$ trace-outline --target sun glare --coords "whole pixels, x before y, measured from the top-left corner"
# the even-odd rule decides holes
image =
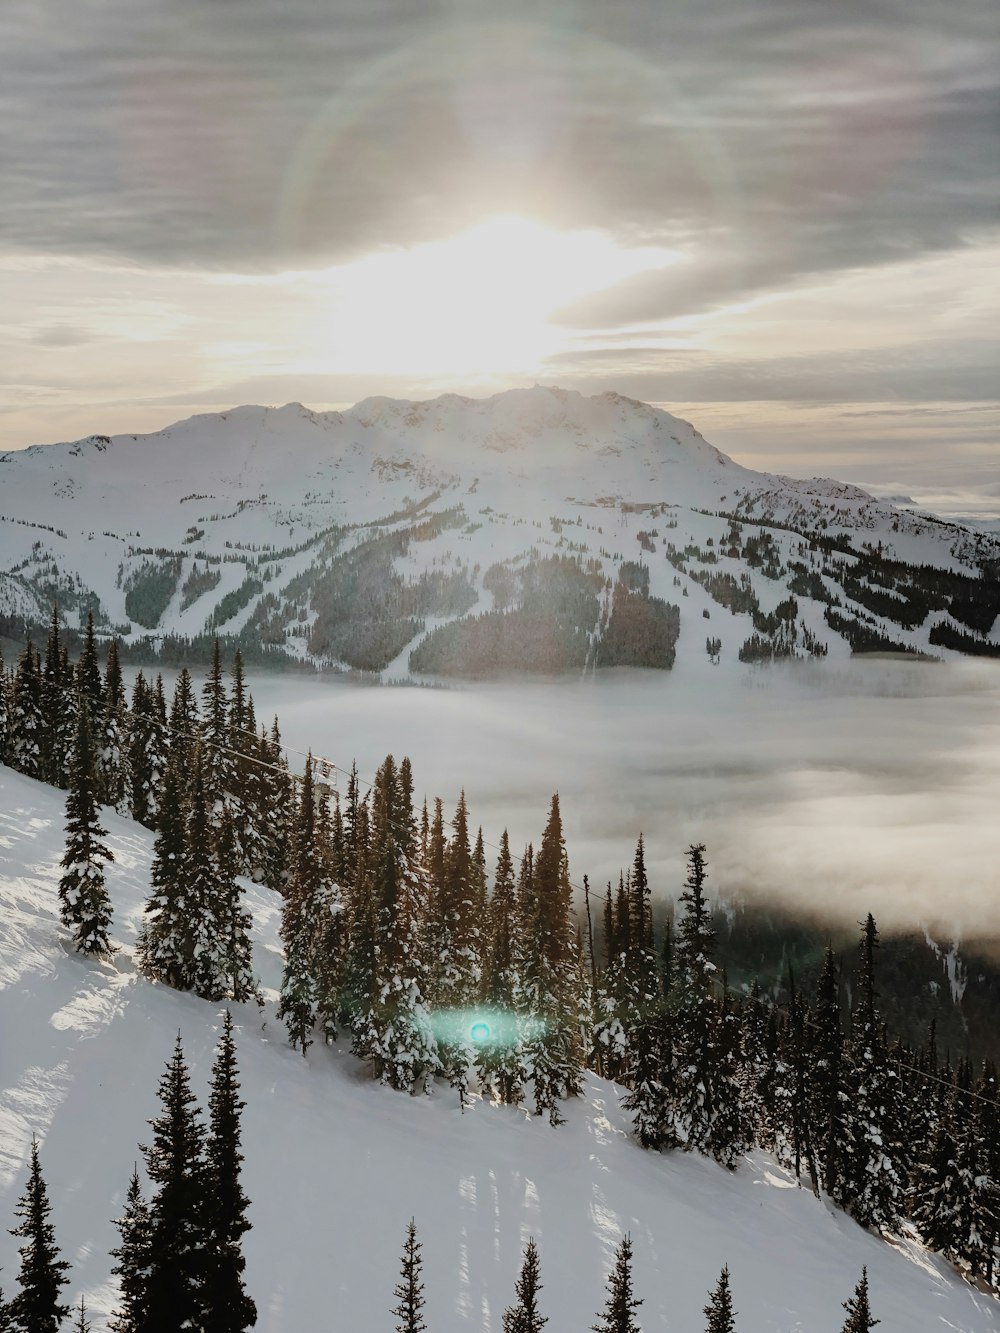
[[[417,374],[494,372],[531,369],[560,348],[565,335],[551,317],[564,305],[640,272],[662,268],[679,260],[679,253],[655,247],[625,248],[603,233],[591,230],[560,232],[520,216],[497,216],[451,238],[371,256],[327,271],[322,279],[324,308],[318,338],[328,367],[342,371]]]

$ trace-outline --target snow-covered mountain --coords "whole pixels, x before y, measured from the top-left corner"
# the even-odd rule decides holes
[[[451,1090],[413,1099],[372,1084],[349,1053],[315,1046],[306,1061],[288,1046],[273,1005],[281,968],[277,898],[265,889],[246,884],[254,921],[256,966],[265,984],[267,1004],[235,1009],[244,1099],[244,1183],[251,1200],[246,1281],[258,1307],[260,1333],[324,1333],[334,1327],[369,1333],[388,1328],[404,1228],[413,1215],[424,1250],[428,1327],[440,1333],[498,1333],[526,1241],[534,1236],[541,1252],[542,1308],[554,1333],[588,1328],[603,1305],[605,1277],[621,1234],[631,1232],[639,1319],[645,1333],[683,1333],[704,1327],[702,1308],[724,1262],[730,1266],[739,1333],[833,1333],[843,1324],[842,1306],[866,1264],[880,1333],[990,1333],[997,1328],[997,1300],[959,1280],[943,1261],[907,1238],[888,1245],[814,1197],[765,1154],[753,1153],[732,1173],[697,1155],[644,1153],[631,1137],[619,1087],[589,1075],[584,1097],[566,1107],[568,1123],[555,1129],[523,1112],[473,1101],[463,1115]],[[132,951],[149,881],[152,834],[105,811],[115,863],[107,870],[119,950],[111,964],[88,961],[74,953],[58,922],[57,888],[63,843],[63,794],[0,768],[0,1261],[9,1291],[18,1268],[17,1240],[6,1233],[24,1183],[32,1134],[38,1137],[57,1241],[71,1266],[70,1300],[84,1295],[99,1330],[116,1300],[109,1255],[130,1174],[159,1106],[155,1090],[179,1030],[201,1104],[222,1016],[217,1006],[148,982],[136,973]]]
[[[750,471],[709,445],[692,426],[660,410],[612,393],[592,397],[538,386],[479,400],[449,395],[422,403],[370,398],[347,412],[314,413],[296,403],[278,409],[250,406],[190,419],[146,436],[103,436],[0,454],[0,617],[44,623],[55,598],[71,620],[90,603],[102,628],[135,637],[219,633],[291,654],[406,674],[410,652],[448,623],[501,608],[525,610],[531,586],[552,574],[551,556],[570,557],[586,576],[592,594],[566,613],[582,639],[561,665],[631,664],[644,631],[606,631],[622,566],[632,591],[680,607],[679,652],[704,654],[707,634],[728,657],[757,635],[756,657],[898,645],[923,651],[1000,651],[994,627],[1000,538],[895,508],[852,486],[818,478],[808,481]],[[438,633],[437,646],[413,664],[461,668],[454,638]],[[639,664],[668,665],[677,631],[664,625],[664,659]],[[637,584],[628,561],[648,570]]]

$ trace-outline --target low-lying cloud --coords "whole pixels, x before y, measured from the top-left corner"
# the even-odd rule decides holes
[[[559,790],[573,879],[588,875],[597,892],[630,863],[639,831],[643,832],[654,893],[675,896],[682,886],[684,849],[694,840],[707,843],[713,888],[725,895],[794,906],[824,918],[854,923],[870,909],[885,927],[914,927],[925,921],[942,933],[1000,939],[1000,838],[995,798],[1000,778],[1000,668],[977,663],[945,664],[856,660],[848,664],[804,666],[797,670],[750,670],[724,681],[707,665],[702,675],[615,673],[598,680],[482,685],[443,690],[365,688],[339,680],[260,677],[252,683],[260,717],[278,712],[286,742],[371,774],[388,751],[413,761],[418,794],[442,795],[449,818],[463,786],[475,821],[494,845],[505,826],[517,851],[540,837],[552,791]]]

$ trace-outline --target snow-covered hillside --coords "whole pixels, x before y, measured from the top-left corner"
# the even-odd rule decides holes
[[[792,594],[797,598],[796,651],[809,652],[806,632],[835,656],[848,654],[851,630],[828,623],[827,608],[901,645],[926,651],[934,623],[996,647],[995,626],[961,607],[982,598],[981,572],[1000,556],[1000,538],[901,510],[852,486],[821,479],[805,481],[749,471],[709,445],[693,427],[668,413],[612,393],[592,397],[538,386],[478,400],[449,395],[424,403],[369,398],[346,413],[314,413],[296,403],[277,409],[250,406],[192,418],[152,435],[90,438],[0,455],[0,616],[44,622],[55,599],[71,619],[96,597],[99,625],[127,634],[239,634],[297,656],[344,661],[342,636],[314,632],[333,591],[344,592],[335,560],[382,537],[393,574],[409,586],[425,580],[375,654],[361,654],[390,676],[406,673],[409,651],[440,624],[502,605],[486,574],[498,565],[514,572],[551,555],[571,556],[595,579],[615,580],[625,560],[648,567],[650,595],[681,605],[681,652],[704,654],[704,635],[718,636],[722,654],[735,656],[749,635]],[[726,609],[726,594],[705,581],[714,573],[748,580],[757,611]],[[890,561],[933,568],[956,577],[921,585],[915,610],[906,573]],[[762,554],[745,546],[763,524],[770,544]]]
[[[1000,1323],[998,1302],[960,1282],[943,1263],[914,1244],[880,1242],[800,1188],[767,1156],[755,1153],[732,1175],[698,1156],[645,1154],[631,1141],[616,1087],[593,1077],[559,1130],[516,1111],[475,1103],[462,1115],[450,1091],[412,1100],[371,1084],[348,1053],[313,1047],[306,1061],[287,1046],[272,1003],[279,970],[276,899],[266,891],[250,887],[258,967],[270,994],[265,1010],[244,1006],[236,1014],[244,1094],[245,1184],[252,1201],[247,1280],[259,1308],[261,1333],[372,1332],[387,1329],[405,1224],[414,1215],[424,1247],[428,1326],[436,1333],[499,1329],[527,1237],[537,1238],[542,1260],[542,1307],[553,1333],[589,1328],[602,1304],[604,1279],[621,1233],[632,1233],[642,1328],[687,1333],[703,1327],[702,1307],[723,1263],[730,1264],[739,1333],[837,1333],[844,1321],[841,1307],[866,1264],[881,1333],[991,1333]],[[114,1300],[108,1249],[147,1119],[158,1111],[156,1085],[179,1029],[202,1098],[222,1012],[215,1006],[146,982],[134,970],[131,951],[147,887],[152,835],[108,813],[114,865],[108,869],[119,949],[113,965],[88,962],[67,950],[55,910],[64,805],[60,793],[0,768],[0,1229],[0,1260],[8,1289],[17,1267],[16,1242],[5,1233],[24,1182],[31,1135],[38,1135],[58,1241],[72,1266],[72,1295],[85,1294],[100,1333]]]

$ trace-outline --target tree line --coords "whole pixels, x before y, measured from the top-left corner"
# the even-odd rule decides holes
[[[246,1001],[257,993],[240,878],[247,873],[280,891],[285,958],[279,1013],[296,1048],[345,1036],[379,1081],[409,1093],[427,1092],[442,1079],[465,1101],[475,1083],[483,1095],[511,1105],[526,1102],[556,1125],[589,1068],[624,1085],[638,1140],[647,1149],[701,1151],[730,1168],[754,1145],[767,1149],[811,1186],[875,1231],[893,1235],[909,1220],[928,1244],[988,1283],[994,1283],[1000,1222],[1000,1106],[994,1065],[941,1059],[932,1030],[919,1048],[891,1040],[879,1010],[876,971],[878,931],[870,915],[863,926],[850,1010],[843,1009],[834,955],[829,948],[814,995],[802,995],[789,973],[784,1009],[754,990],[735,996],[727,984],[706,893],[705,848],[689,848],[687,879],[676,911],[655,924],[641,836],[630,869],[605,894],[603,921],[594,932],[586,881],[586,923],[575,911],[558,796],[553,797],[540,843],[515,859],[504,831],[491,876],[481,828],[474,834],[464,793],[449,821],[440,800],[416,806],[411,765],[387,756],[368,791],[352,769],[343,801],[310,757],[296,780],[282,757],[277,726],[258,735],[238,656],[228,689],[217,651],[198,705],[192,681],[181,671],[168,716],[161,686],[138,678],[127,708],[112,644],[102,681],[90,627],[75,668],[59,649],[56,620],[43,665],[27,646],[7,688],[3,752],[26,772],[68,784],[66,849],[60,895],[63,918],[81,951],[101,954],[112,949],[100,804],[116,804],[156,830],[151,885],[137,957],[148,977],[212,1000]],[[52,661],[74,685],[43,688]],[[27,675],[39,682],[37,710],[24,708]],[[64,729],[75,712],[72,744]]]

